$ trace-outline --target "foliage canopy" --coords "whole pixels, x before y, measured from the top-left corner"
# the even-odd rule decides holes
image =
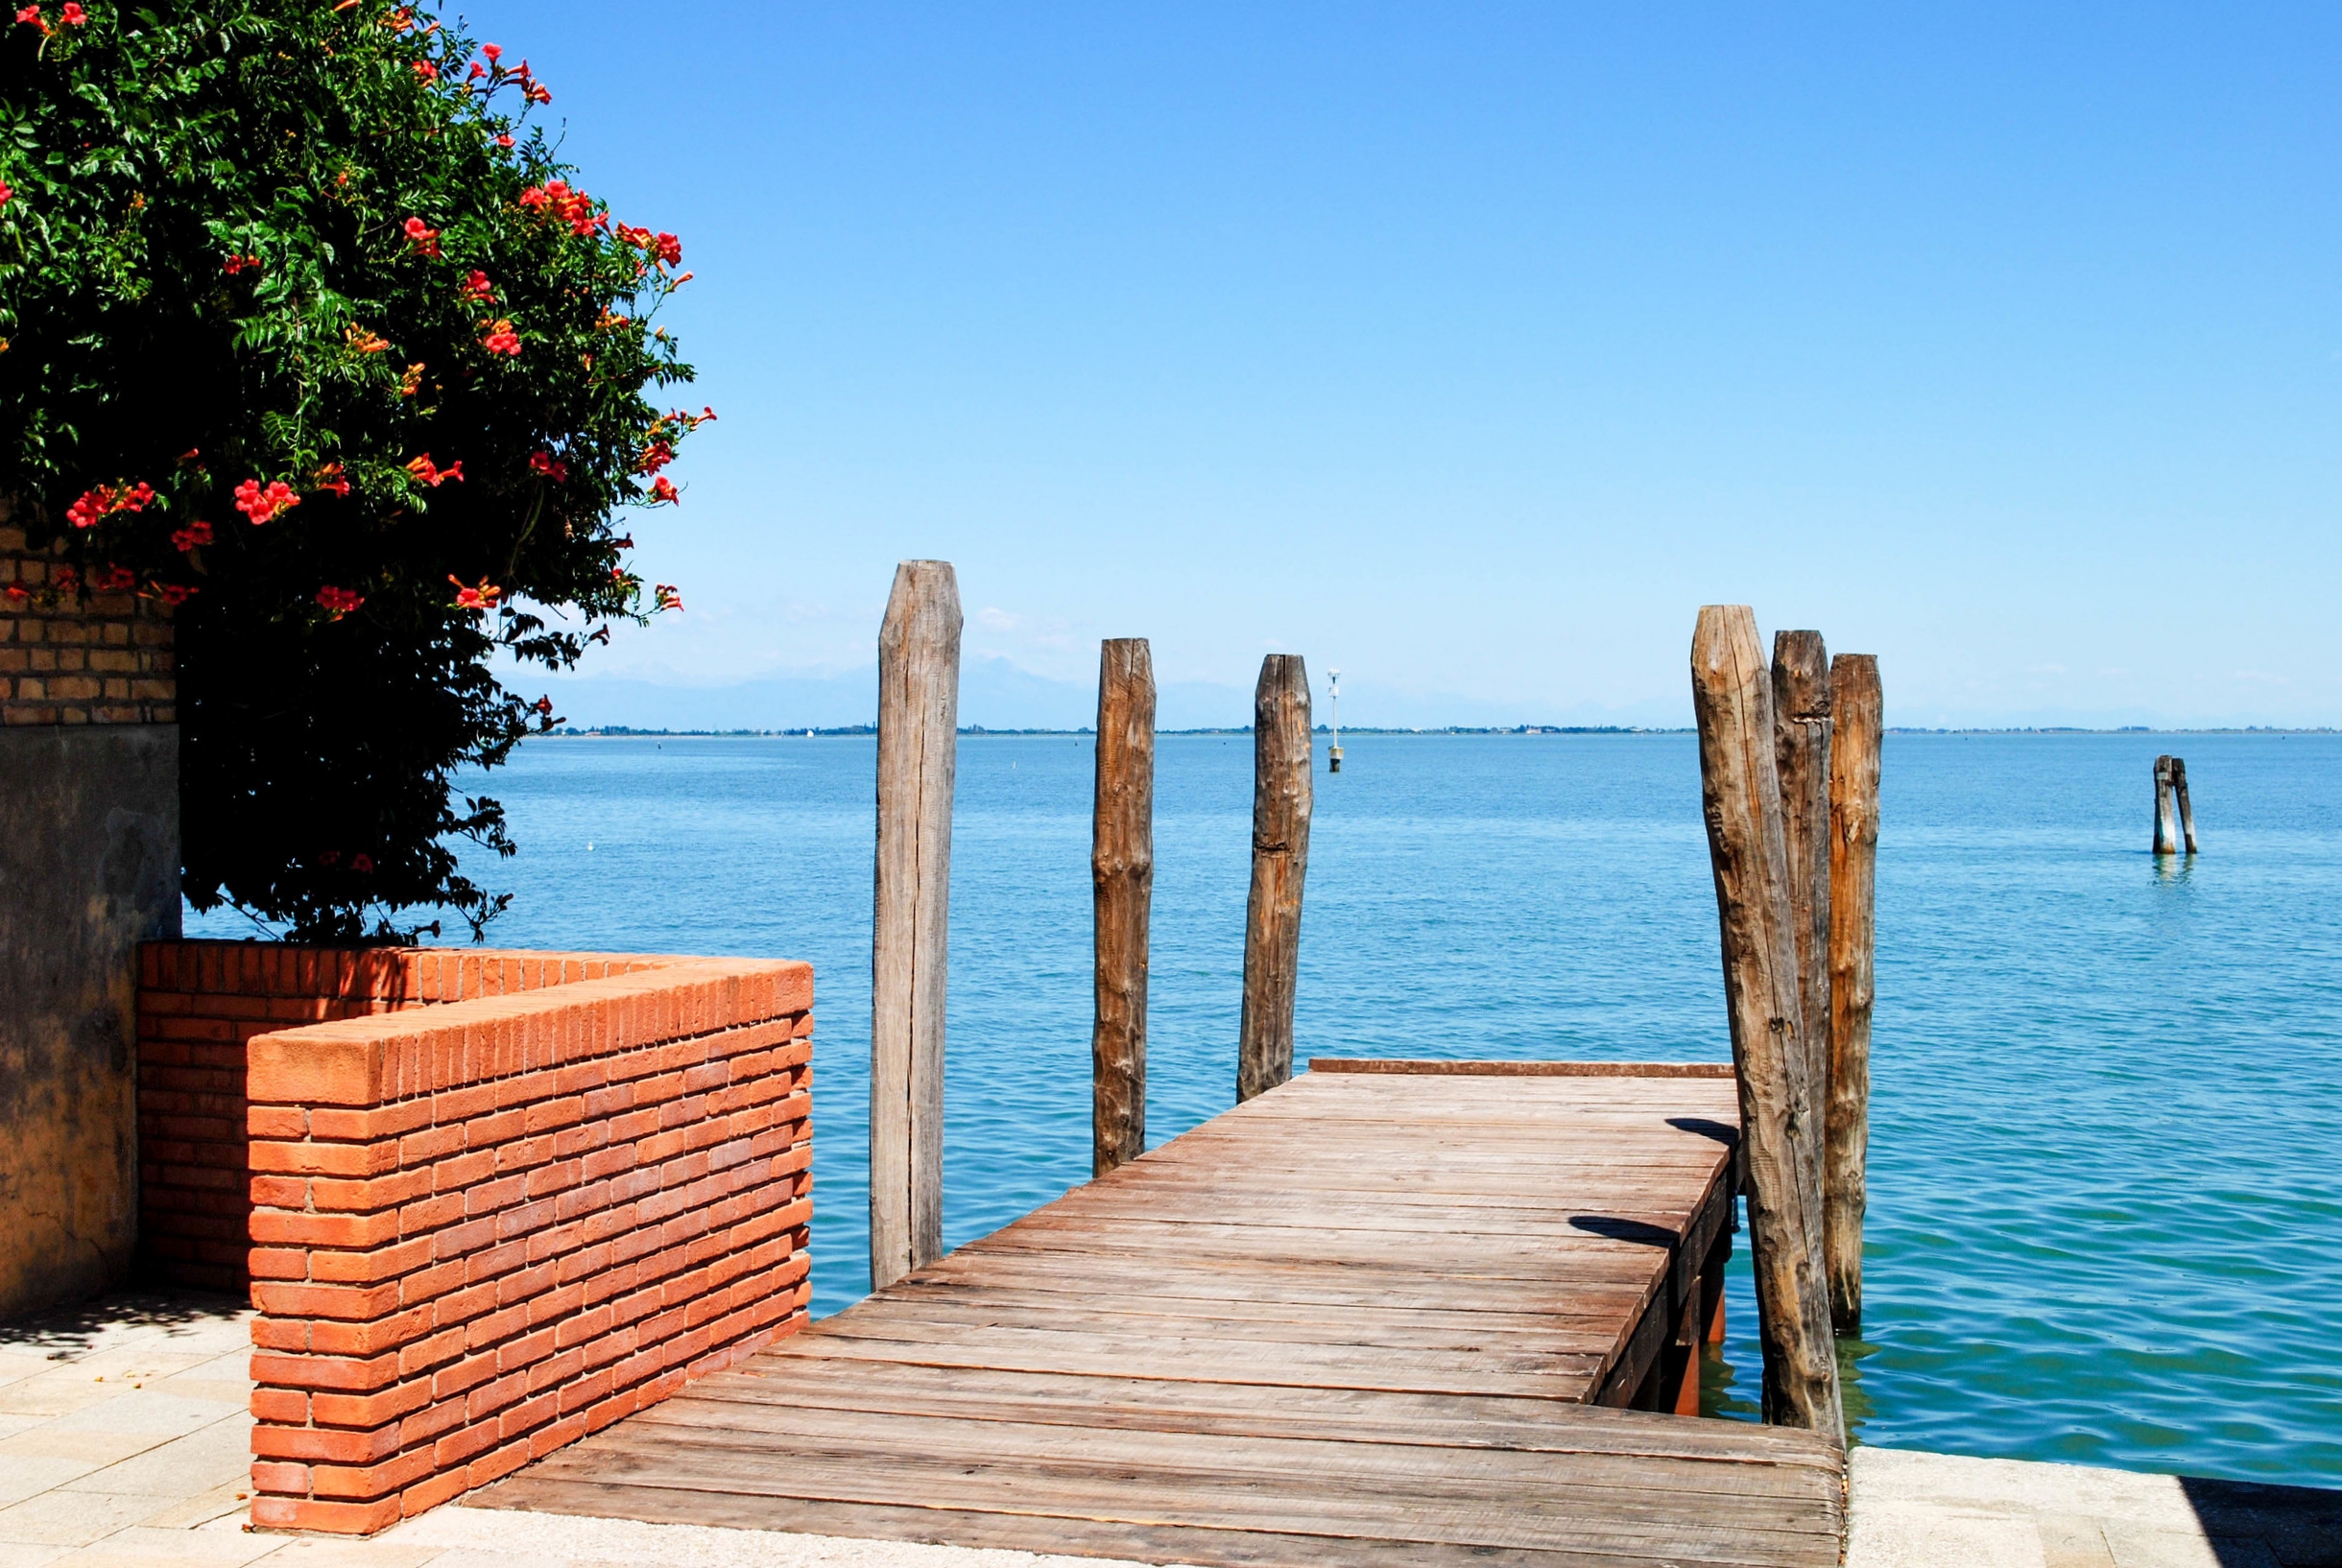
[[[494,765],[556,716],[497,678],[501,662],[570,666],[617,621],[681,606],[625,565],[624,510],[678,499],[662,470],[705,414],[661,413],[650,394],[692,375],[652,316],[686,278],[676,238],[614,221],[530,118],[551,96],[530,69],[422,8],[374,0],[157,0],[144,7],[44,2],[20,9],[0,42],[0,486],[38,542],[68,541],[61,591],[133,589],[178,606],[185,891],[200,909],[229,901],[307,939],[395,938],[397,910],[445,904],[478,926],[505,903],[459,869],[452,840],[513,854],[499,803],[457,788],[466,767]]]

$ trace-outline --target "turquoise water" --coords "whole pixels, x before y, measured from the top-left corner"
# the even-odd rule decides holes
[[[2332,1353],[2342,1285],[2342,737],[1894,736],[1886,741],[1865,1343],[1844,1347],[1858,1437],[1880,1445],[2342,1485],[2342,1374]],[[1693,741],[1677,736],[1350,737],[1344,774],[1318,778],[1298,1019],[1300,1054],[1729,1059]],[[786,955],[817,964],[816,1310],[835,1311],[867,1289],[864,1229],[872,750],[868,739],[536,741],[495,784],[525,851],[499,877],[519,895],[493,936],[501,944]],[[983,1234],[1087,1177],[1090,748],[1075,737],[964,738],[954,843],[945,1188],[947,1244]],[[1192,736],[1159,743],[1149,1134],[1158,1143],[1231,1105],[1250,806],[1250,738]],[[2147,855],[2152,755],[2175,748],[2187,756],[2205,854],[2180,865]],[[1756,1355],[1745,1250],[1735,1258],[1726,1407],[1750,1414]]]

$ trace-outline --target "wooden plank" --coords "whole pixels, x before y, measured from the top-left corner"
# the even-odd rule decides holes
[[[1580,1202],[1597,1202],[1609,1192],[1657,1184],[1675,1192],[1716,1159],[1730,1157],[1734,1140],[1696,1135],[1666,1140],[1637,1136],[1631,1128],[1614,1129],[1557,1128],[1541,1139],[1518,1137],[1496,1129],[1425,1125],[1411,1151],[1400,1152],[1352,1139],[1328,1144],[1274,1133],[1255,1141],[1277,1144],[1272,1150],[1212,1140],[1160,1147],[1108,1179],[1117,1181],[1133,1171],[1186,1167],[1233,1184],[1231,1158],[1258,1158],[1260,1169],[1328,1179],[1404,1177],[1438,1192],[1437,1184],[1458,1179],[1478,1184],[1459,1191],[1494,1190],[1491,1183],[1509,1183],[1514,1194],[1537,1195],[1541,1174],[1562,1175],[1585,1185],[1569,1194]]]
[[[1542,1568],[1835,1568],[1842,1522],[1843,1456],[1818,1434],[1598,1408],[1594,1397],[1673,1402],[1683,1382],[1678,1343],[1709,1308],[1703,1267],[1728,1245],[1733,1172],[1730,1088],[1711,1079],[1648,1084],[1608,1078],[1365,1075],[1291,1082],[921,1270],[754,1358],[472,1496],[485,1505],[1201,1564],[1371,1565],[1523,1563]]]
[[[1032,1517],[986,1510],[850,1503],[635,1485],[615,1495],[601,1481],[541,1480],[526,1472],[466,1500],[475,1506],[539,1509],[552,1512],[974,1547],[1083,1555],[1123,1561],[1202,1564],[1213,1568],[1619,1568],[1659,1561],[1647,1556],[1469,1547],[1441,1542],[1383,1541],[1231,1530],[1215,1525],[1179,1526],[1141,1521]],[[1835,1547],[1799,1561],[1819,1568],[1835,1568]]]
[[[1645,1205],[1622,1214],[1627,1205],[1529,1207],[1425,1202],[1409,1205],[1372,1195],[1346,1200],[1333,1192],[1293,1196],[1278,1212],[1288,1227],[1306,1236],[1359,1229],[1379,1235],[1405,1232],[1462,1237],[1519,1237],[1575,1246],[1598,1242],[1617,1243],[1638,1233],[1636,1227],[1679,1231],[1690,1216]],[[1194,1226],[1217,1223],[1209,1213],[1165,1205],[1166,1188],[1154,1186],[1144,1190],[1085,1195],[1083,1201],[1053,1204],[1045,1217],[1036,1215],[1036,1227],[1127,1221],[1139,1224]],[[1307,1243],[1296,1241],[1297,1255]]]
[[[1819,1128],[1803,1114],[1814,1101],[1805,1075],[1807,1061],[1774,742],[1771,685],[1759,648],[1753,612],[1746,606],[1708,606],[1699,614],[1690,661],[1705,809],[1718,906],[1727,1009],[1739,1087],[1750,1222],[1763,1358],[1762,1400],[1766,1420],[1842,1435],[1843,1427],[1822,1250]]]
[[[896,1337],[915,1324],[921,1338],[947,1338],[963,1328],[993,1328],[1057,1333],[1074,1331],[1135,1336],[1173,1343],[1207,1339],[1241,1338],[1251,1342],[1368,1346],[1391,1350],[1422,1349],[1527,1356],[1602,1357],[1615,1346],[1619,1319],[1615,1313],[1574,1319],[1516,1315],[1522,1322],[1492,1323],[1492,1315],[1449,1315],[1428,1320],[1424,1315],[1349,1307],[1241,1312],[1209,1309],[1192,1301],[1184,1311],[1073,1307],[1061,1295],[1004,1301],[1000,1296],[1021,1293],[982,1293],[976,1300],[892,1299],[890,1311],[840,1328],[838,1333]]]
[[[1244,958],[1236,1098],[1241,1104],[1291,1079],[1300,934],[1313,797],[1309,687],[1302,656],[1273,653],[1264,659],[1256,686],[1254,728],[1255,772],[1252,867]]]
[[[1128,1373],[1170,1381],[1244,1383],[1256,1388],[1307,1387],[1493,1395],[1514,1390],[1541,1390],[1553,1398],[1587,1399],[1611,1355],[1470,1353],[1352,1345],[1323,1346],[1248,1340],[1158,1338],[1146,1335],[970,1328],[933,1333],[903,1323],[891,1335],[834,1332],[818,1341],[820,1353],[828,1358],[894,1362],[938,1367],[982,1367],[1108,1376]]]
[[[1365,1306],[1321,1306],[1301,1314],[1288,1306],[1229,1301],[1178,1301],[1115,1308],[1107,1302],[1070,1306],[1067,1296],[1051,1292],[982,1292],[975,1299],[913,1301],[884,1322],[917,1322],[930,1330],[959,1324],[989,1324],[992,1327],[1087,1327],[1166,1338],[1196,1337],[1336,1345],[1379,1345],[1390,1350],[1474,1350],[1485,1345],[1519,1355],[1603,1355],[1618,1338],[1617,1311],[1568,1318],[1529,1313],[1458,1313],[1454,1311],[1392,1311]]]
[[[1110,639],[1101,644],[1091,866],[1094,914],[1093,1176],[1103,1176],[1145,1152],[1146,1056],[1156,690],[1146,639]]]
[[[1127,1258],[1104,1259],[1072,1250],[1024,1252],[1005,1271],[991,1259],[973,1262],[948,1257],[919,1276],[923,1280],[966,1279],[982,1282],[1007,1277],[1030,1289],[1053,1288],[1085,1295],[1111,1292],[1210,1300],[1348,1304],[1389,1302],[1394,1309],[1584,1312],[1613,1319],[1632,1310],[1638,1290],[1630,1286],[1605,1291],[1595,1282],[1516,1281],[1483,1274],[1461,1280],[1412,1275],[1367,1275],[1352,1266],[1294,1263],[1238,1273],[1222,1264],[1176,1253],[1135,1266]]]
[[[1313,1057],[1308,1062],[1309,1071],[1339,1074],[1408,1074],[1432,1076],[1583,1077],[1642,1079],[1732,1078],[1731,1063],[1675,1062],[1670,1063],[1540,1060],[1467,1060]]]
[[[950,834],[956,749],[961,610],[950,563],[912,559],[899,564],[880,635],[872,986],[869,1241],[872,1286],[883,1286],[941,1255],[944,1023]]]
[[[1406,1171],[1383,1166],[1333,1171],[1314,1161],[1301,1165],[1270,1163],[1245,1173],[1248,1177],[1271,1172],[1279,1189],[1304,1200],[1323,1197],[1438,1210],[1497,1209],[1526,1214],[1584,1214],[1606,1207],[1610,1192],[1568,1192],[1543,1186],[1530,1188],[1499,1172],[1483,1174],[1443,1170]],[[1231,1194],[1231,1176],[1207,1162],[1184,1163],[1150,1160],[1134,1163],[1110,1192],[1118,1200],[1148,1197],[1162,1202],[1207,1203]],[[1651,1155],[1651,1167],[1637,1174],[1665,1179],[1666,1187],[1651,1189],[1670,1204],[1714,1170],[1731,1166],[1729,1148],[1699,1158]],[[1538,1168],[1541,1176],[1579,1179],[1600,1175],[1602,1167],[1589,1162],[1549,1162]]]
[[[700,1474],[673,1455],[678,1440],[732,1461],[741,1487],[835,1501],[990,1508],[1043,1515],[1130,1518],[1352,1537],[1598,1551],[1643,1543],[1661,1531],[1726,1549],[1732,1561],[1795,1561],[1828,1535],[1814,1524],[1809,1495],[1794,1491],[1760,1497],[1734,1490],[1731,1537],[1711,1524],[1685,1529],[1689,1509],[1720,1498],[1695,1488],[1696,1473],[1644,1459],[1634,1466],[1678,1495],[1654,1498],[1632,1485],[1603,1485],[1547,1459],[1542,1478],[1458,1470],[1459,1455],[1439,1452],[1431,1464],[1414,1462],[1417,1451],[1380,1444],[1324,1445],[1350,1463],[1339,1469],[1304,1445],[1215,1438],[1203,1441],[1240,1464],[1183,1463],[1179,1437],[1147,1434],[1143,1451],[1074,1439],[1030,1454],[1015,1439],[1019,1429],[998,1423],[980,1434],[993,1445],[950,1439],[967,1429],[945,1422],[936,1429],[939,1446],[906,1462],[895,1455],[926,1435],[912,1422],[887,1422],[914,1429],[857,1437],[833,1431],[790,1437],[787,1461],[775,1461],[775,1436],[705,1430],[659,1432],[645,1422],[611,1443],[603,1460],[640,1483],[676,1485]],[[1279,1479],[1298,1472],[1319,1478],[1301,1507],[1279,1493]],[[1485,1450],[1470,1460],[1512,1458]],[[1384,1461],[1371,1467],[1356,1462],[1361,1455]]]
[[[1712,1063],[1656,1063],[1660,1077],[1645,1077],[1611,1071],[1612,1067],[1641,1066],[1629,1063],[1554,1061],[1498,1062],[1490,1062],[1492,1068],[1509,1069],[1517,1064],[1541,1070],[1517,1074],[1510,1072],[1384,1071],[1378,1068],[1339,1068],[1300,1081],[1305,1092],[1312,1095],[1344,1094],[1366,1098],[1386,1092],[1374,1084],[1357,1081],[1362,1078],[1399,1076],[1436,1080],[1491,1076],[1518,1076],[1537,1080],[1559,1078],[1598,1081],[1534,1085],[1551,1104],[1667,1103],[1675,1098],[1679,1079],[1711,1077]],[[1476,1094],[1476,1086],[1470,1083],[1439,1083],[1435,1081],[1415,1085],[1416,1090],[1465,1096]],[[1365,1062],[1385,1059],[1412,1062],[1415,1058],[1324,1058],[1343,1062]],[[1449,1064],[1434,1062],[1435,1069]]]
[[[678,1448],[696,1439],[686,1434],[708,1433],[710,1444],[728,1449],[779,1446],[755,1442],[759,1435],[793,1437],[788,1452],[885,1449],[896,1443],[938,1458],[1023,1459],[1172,1470],[1194,1476],[1250,1478],[1264,1472],[1371,1481],[1405,1481],[1416,1495],[1490,1496],[1492,1488],[1569,1486],[1587,1492],[1585,1509],[1615,1517],[1647,1512],[1652,1482],[1664,1477],[1671,1490],[1720,1495],[1752,1496],[1742,1465],[1641,1454],[1613,1455],[1487,1445],[1463,1456],[1389,1430],[1365,1440],[1225,1431],[1206,1434],[1160,1428],[1142,1431],[1000,1417],[975,1423],[931,1414],[801,1409],[778,1405],[715,1407],[673,1400],[651,1409],[632,1430],[678,1429],[664,1440]],[[1759,1483],[1766,1498],[1796,1497],[1811,1487],[1810,1478],[1786,1471],[1764,1473]],[[1770,1528],[1800,1528],[1796,1522],[1774,1521]]]
[[[1825,1123],[1823,1171],[1825,1247],[1833,1326],[1841,1335],[1858,1333],[1861,1319],[1863,1229],[1867,1201],[1868,1111],[1872,1018],[1875,998],[1876,877],[1883,711],[1876,659],[1869,654],[1840,654],[1831,663],[1833,731],[1830,778],[1829,1086]]]
[[[1391,1118],[1400,1116],[1410,1152],[1421,1137],[1438,1132],[1446,1123],[1535,1128],[1545,1136],[1599,1128],[1644,1128],[1646,1137],[1663,1138],[1664,1128],[1655,1126],[1652,1105],[1628,1102],[1589,1105],[1560,1105],[1550,1119],[1537,1117],[1541,1093],[1572,1081],[1599,1084],[1610,1081],[1514,1078],[1503,1081],[1521,1089],[1523,1099],[1512,1116],[1476,1111],[1469,1114],[1442,1099],[1437,1091],[1426,1087],[1411,1106],[1396,1107],[1356,1097],[1355,1091],[1312,1093],[1309,1108],[1323,1113],[1314,1116],[1298,1102],[1256,1113],[1261,1120],[1292,1122],[1296,1133],[1324,1142],[1336,1142],[1343,1123],[1363,1127],[1382,1126],[1399,1134]],[[1449,1090],[1470,1080],[1424,1078],[1398,1080],[1405,1086],[1439,1085]],[[1235,1125],[1215,1130],[1215,1137],[1245,1136]],[[1679,1117],[1709,1108],[1683,1105],[1673,1111]],[[1360,1076],[1346,1081],[1351,1084],[1384,1081]],[[1341,1075],[1324,1075],[1326,1082],[1344,1082]],[[1255,1114],[1254,1105],[1239,1107],[1248,1118]],[[1706,1086],[1709,1080],[1686,1081]],[[1318,1081],[1322,1075],[1309,1075],[1308,1082]]]
[[[1500,1500],[1460,1484],[1405,1494],[1385,1482],[1353,1487],[1315,1474],[1306,1499],[1295,1497],[1285,1475],[1272,1469],[1240,1477],[1188,1473],[1167,1466],[1106,1468],[1074,1454],[1057,1461],[972,1457],[937,1458],[886,1445],[847,1445],[775,1453],[752,1444],[722,1448],[702,1433],[693,1447],[724,1461],[726,1474],[713,1478],[668,1437],[638,1426],[611,1431],[601,1446],[599,1470],[620,1481],[793,1497],[1077,1517],[1134,1517],[1136,1522],[1495,1548],[1647,1553],[1657,1533],[1671,1557],[1742,1564],[1807,1563],[1816,1545],[1827,1544],[1835,1561],[1836,1532],[1814,1523],[1811,1507],[1782,1507],[1769,1499],[1735,1497],[1730,1527],[1687,1525],[1699,1498],[1609,1514],[1596,1496],[1555,1479],[1535,1491],[1514,1486]]]
[[[1467,1243],[1440,1245],[1411,1239],[1404,1245],[1360,1245],[1361,1231],[1330,1233],[1313,1262],[1361,1278],[1381,1275],[1412,1277],[1430,1270],[1458,1279],[1528,1281],[1556,1285],[1647,1278],[1664,1267],[1664,1253],[1640,1266],[1618,1262],[1616,1251],[1598,1252],[1589,1247],[1568,1260],[1527,1252],[1510,1252]],[[1184,1225],[1130,1223],[1102,1230],[1052,1233],[1036,1227],[990,1240],[987,1252],[1071,1251],[1116,1259],[1200,1258],[1226,1266],[1277,1265],[1296,1256],[1297,1240],[1262,1240],[1240,1226],[1203,1224]]]
[[[1675,1328],[1687,1315],[1686,1301],[1698,1297],[1698,1268],[1709,1245],[1723,1226],[1730,1200],[1729,1189],[1719,1171],[1700,1210],[1677,1229],[1668,1252],[1668,1262],[1602,1376],[1594,1400],[1608,1406],[1654,1410],[1662,1408],[1659,1400],[1666,1353],[1677,1338]]]
[[[1396,1433],[1421,1445],[1698,1460],[1743,1466],[1802,1466],[1836,1475],[1840,1461],[1834,1447],[1804,1434],[1733,1421],[1648,1422],[1633,1414],[1519,1392],[1484,1396],[1284,1388],[1269,1400],[1247,1385],[972,1369],[944,1381],[917,1366],[807,1357],[765,1361],[695,1384],[668,1403],[677,1409],[697,1402],[954,1415],[969,1421],[1003,1419],[1146,1431],[1222,1432],[1356,1441],[1387,1440]]]

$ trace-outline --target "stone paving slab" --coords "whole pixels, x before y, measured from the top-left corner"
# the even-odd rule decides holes
[[[1852,1509],[1847,1568],[2342,1568],[2342,1491],[2211,1481],[2061,1464],[1970,1458],[1865,1447],[1851,1456]]]

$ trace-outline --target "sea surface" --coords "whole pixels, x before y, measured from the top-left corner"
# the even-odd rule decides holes
[[[1841,1347],[1857,1438],[1879,1445],[2338,1485],[2342,1469],[2342,736],[1891,735],[1885,741],[1864,1342]],[[1690,736],[1351,736],[1342,775],[1318,774],[1299,986],[1298,1055],[1730,1059],[1694,742]],[[518,895],[490,938],[506,945],[769,955],[817,966],[815,1310],[827,1314],[864,1295],[873,748],[869,738],[540,738],[491,782],[524,852],[483,872]],[[950,911],[945,1243],[980,1237],[1088,1176],[1090,743],[1086,737],[962,738]],[[1157,1144],[1231,1105],[1251,812],[1249,736],[1163,736],[1159,748],[1148,1129]],[[2189,861],[2150,856],[2151,759],[2162,749],[2187,757],[2204,852]],[[1709,1376],[1711,1403],[1753,1418],[1756,1353],[1744,1231],[1731,1284],[1728,1374]],[[240,937],[249,928],[214,915],[189,932]]]

